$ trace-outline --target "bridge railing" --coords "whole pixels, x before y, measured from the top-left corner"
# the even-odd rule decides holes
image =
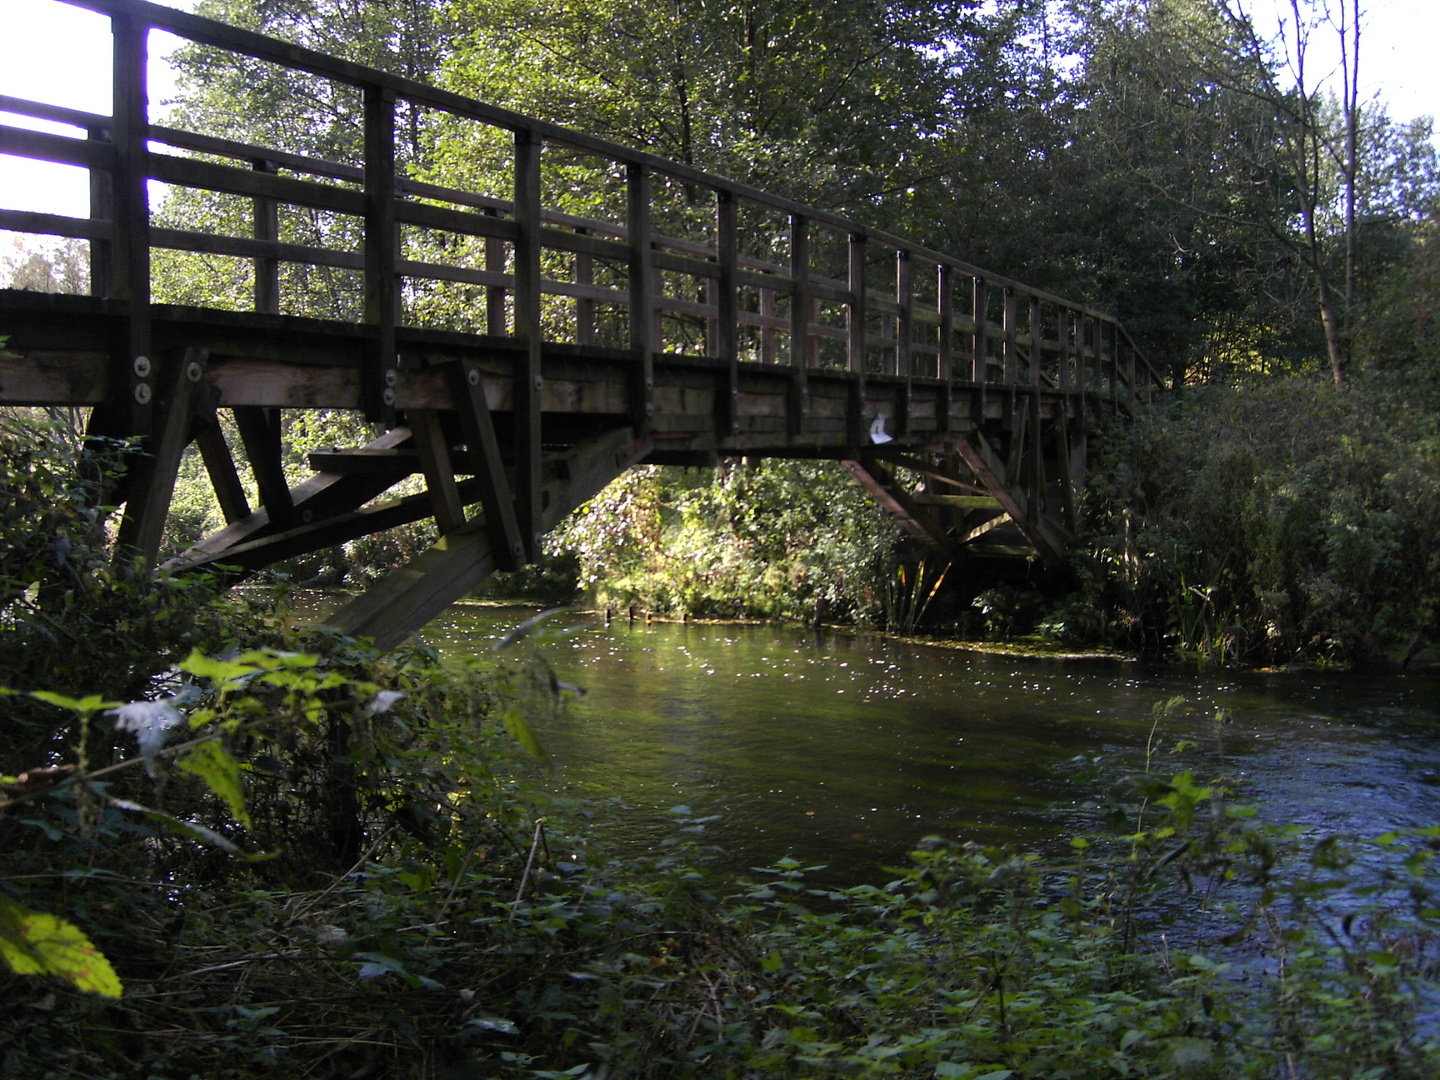
[[[1012,387],[1131,401],[1165,384],[1119,323],[1105,314],[862,224],[677,163],[446,91],[141,0],[65,0],[111,17],[114,39],[114,110],[107,117],[14,98],[0,98],[0,111],[75,127],[83,138],[0,125],[0,152],[89,170],[91,214],[82,218],[0,209],[0,228],[85,239],[91,244],[92,293],[120,301],[127,316],[127,348],[115,376],[128,391],[132,431],[147,431],[152,399],[149,329],[154,253],[172,251],[249,262],[249,295],[233,301],[263,314],[293,311],[298,298],[284,295],[282,265],[327,268],[344,276],[370,344],[361,379],[365,410],[378,418],[393,407],[398,364],[397,329],[427,322],[524,341],[510,404],[538,436],[542,347],[550,342],[624,349],[633,361],[628,410],[642,430],[654,421],[654,357],[667,353],[693,356],[717,376],[716,419],[720,431],[739,431],[742,363],[783,364],[792,372],[790,430],[805,430],[810,374],[830,368],[870,376]],[[247,64],[268,63],[320,83],[358,115],[356,143],[345,162],[151,123],[146,76],[148,38],[152,30],[169,32]],[[152,182],[239,199],[250,206],[249,230],[184,230],[156,222],[150,200]],[[416,164],[407,137],[434,129],[469,142],[487,191],[438,184]],[[299,212],[330,223],[298,240],[291,223]],[[397,138],[397,117],[411,122]]]

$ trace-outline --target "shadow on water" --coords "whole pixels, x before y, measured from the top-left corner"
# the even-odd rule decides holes
[[[629,850],[648,848],[676,832],[670,808],[682,803],[698,816],[718,815],[706,838],[724,849],[720,867],[738,872],[786,856],[831,867],[823,877],[834,883],[871,879],[879,866],[894,865],[926,834],[1054,851],[1098,825],[1102,784],[1143,768],[1156,703],[1182,694],[1189,705],[1154,731],[1152,771],[1165,776],[1190,766],[1198,777],[1229,776],[1271,819],[1368,833],[1440,822],[1440,677],[1433,671],[1402,676],[1333,672],[1235,674],[1149,668],[1113,659],[1034,659],[971,653],[830,631],[815,633],[787,627],[696,624],[627,624],[619,621],[540,648],[561,678],[589,691],[537,728],[554,763],[552,784],[584,799],[617,799],[622,807],[614,840]],[[530,610],[458,607],[427,628],[426,637],[445,654],[480,653]],[[1181,740],[1195,745],[1176,755]]]

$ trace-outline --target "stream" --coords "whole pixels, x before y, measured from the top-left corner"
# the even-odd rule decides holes
[[[497,655],[511,664],[549,665],[558,679],[587,691],[534,725],[551,761],[550,785],[580,798],[618,801],[615,845],[638,852],[678,833],[677,805],[710,821],[704,839],[720,848],[719,868],[737,872],[787,856],[825,867],[830,884],[874,881],[928,834],[1054,852],[1099,825],[1106,783],[1147,767],[1162,778],[1189,767],[1200,781],[1226,777],[1270,820],[1365,833],[1440,823],[1440,670],[1399,674],[1346,671],[1240,672],[1150,667],[1116,658],[1038,658],[975,652],[828,629],[817,632],[788,626],[601,621],[567,611],[530,638]],[[535,609],[456,606],[425,629],[424,637],[446,655],[482,654]],[[1186,705],[1156,723],[1153,707],[1179,695]]]

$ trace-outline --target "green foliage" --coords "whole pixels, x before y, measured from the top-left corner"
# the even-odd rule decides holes
[[[726,464],[711,472],[652,468],[632,469],[583,508],[547,542],[556,549],[572,551],[581,561],[580,585],[593,591],[598,605],[635,605],[657,613],[726,617],[808,617],[821,605],[828,618],[874,619],[883,609],[885,564],[895,527],[835,463],[767,460],[756,463]]]
[[[1320,381],[1297,379],[1187,388],[1130,426],[1111,428],[1091,483],[1091,507],[1099,534],[1080,563],[1089,606],[1112,613],[1100,621],[1116,640],[1153,649],[1175,649],[1213,660],[1285,663],[1301,659],[1350,661],[1377,656],[1403,657],[1416,641],[1435,637],[1437,601],[1440,471],[1435,415],[1415,408],[1407,385],[1383,379],[1360,380],[1349,394],[1337,395]]]

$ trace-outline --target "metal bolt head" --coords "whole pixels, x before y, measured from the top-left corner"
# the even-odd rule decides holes
[[[382,393],[382,402],[387,406],[393,406],[396,400],[396,396],[394,390],[387,386]]]
[[[384,378],[385,387],[394,387],[398,381],[398,374],[395,368],[390,368],[385,371]]]
[[[186,368],[185,374],[188,381],[192,383],[198,383],[201,379],[203,375],[203,366],[197,361],[192,361]]]
[[[134,387],[134,397],[136,402],[142,405],[146,405],[151,401],[152,395],[151,387],[147,383],[141,382]]]
[[[151,372],[152,368],[151,362],[148,357],[142,355],[135,358],[133,362],[133,370],[136,377],[142,379],[148,378]]]
[[[472,368],[467,373],[466,377],[468,385],[472,387],[478,387],[481,382],[481,376],[479,370]]]
[[[543,376],[537,375],[534,378],[534,389],[537,391],[543,390],[544,384]]]
[[[516,541],[512,546],[512,555],[518,560],[523,560],[524,552],[523,544],[519,541]]]
[[[654,416],[654,407],[653,403],[647,402],[645,406],[645,414],[647,418]]]

